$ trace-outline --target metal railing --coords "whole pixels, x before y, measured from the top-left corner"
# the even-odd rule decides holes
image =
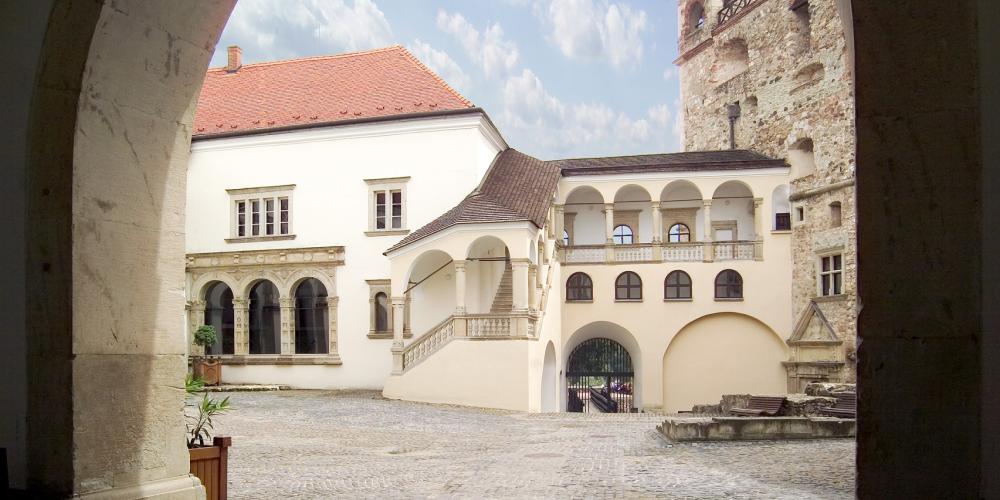
[[[718,14],[718,25],[721,26],[733,18],[755,1],[756,0],[726,0],[722,8]]]

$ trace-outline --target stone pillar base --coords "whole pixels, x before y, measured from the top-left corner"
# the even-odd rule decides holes
[[[79,494],[78,499],[123,500],[152,498],[167,500],[202,500],[206,499],[206,493],[198,478],[190,474],[153,481],[132,486]]]

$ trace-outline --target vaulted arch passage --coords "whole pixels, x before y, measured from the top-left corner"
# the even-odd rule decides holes
[[[617,342],[607,338],[592,338],[578,345],[570,355],[566,370],[567,384],[567,412],[578,412],[628,413],[634,410],[634,371],[631,356],[626,348]]]

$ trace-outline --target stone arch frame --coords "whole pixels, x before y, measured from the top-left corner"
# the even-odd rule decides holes
[[[586,341],[595,338],[607,338],[620,344],[627,350],[631,358],[634,372],[634,406],[641,410],[644,399],[643,394],[644,384],[642,352],[640,344],[632,333],[627,329],[616,323],[609,321],[595,321],[582,326],[566,339],[558,358],[558,366],[566,367],[570,356],[575,348]],[[559,388],[559,393],[560,410],[565,412],[567,400],[566,394],[567,388],[565,370],[560,375]]]
[[[232,280],[230,274],[219,271],[210,271],[203,274],[193,281],[190,288],[195,298],[188,301],[185,307],[187,314],[187,332],[189,353],[193,355],[204,355],[204,349],[194,343],[193,335],[195,330],[203,324],[206,307],[206,294],[210,286],[215,283],[222,283],[229,287],[233,294],[234,310],[235,315],[236,302],[238,298],[236,294],[238,289],[236,282]],[[236,334],[234,331],[234,345]]]
[[[108,305],[106,314],[123,316],[180,302],[181,279],[166,272],[137,295],[138,287],[121,287],[102,299],[71,278],[73,268],[88,265],[94,279],[116,276],[73,230],[91,231],[112,234],[109,221],[101,221],[85,212],[70,212],[72,180],[128,160],[130,153],[122,141],[74,141],[76,121],[90,121],[103,110],[86,104],[108,104],[116,95],[161,96],[158,92],[135,91],[167,88],[171,97],[189,98],[198,89],[189,82],[200,75],[175,70],[175,83],[164,83],[160,65],[130,65],[128,61],[162,61],[165,53],[185,67],[207,66],[208,55],[197,49],[211,50],[235,1],[189,2],[182,8],[139,7],[119,1],[115,13],[107,4],[77,0],[57,0],[47,28],[41,60],[59,62],[46,65],[33,86],[26,197],[28,207],[26,281],[33,284],[27,291],[26,361],[27,373],[26,440],[50,443],[44,450],[13,448],[15,475],[21,455],[31,464],[26,481],[31,490],[81,494],[99,491],[129,497],[153,493],[196,493],[201,487],[187,475],[186,454],[178,439],[161,439],[184,431],[179,418],[161,420],[154,429],[147,415],[174,415],[181,399],[159,382],[184,371],[177,359],[180,340],[146,334],[153,331],[175,330],[180,319],[158,314],[153,327],[120,329],[116,333],[139,332],[128,349],[118,347],[109,333],[71,319],[72,306]],[[978,293],[964,303],[977,305],[953,331],[972,332],[961,336],[942,330],[954,317],[939,311],[947,286],[934,293],[901,297],[895,307],[862,315],[859,329],[867,340],[859,351],[861,381],[870,388],[859,393],[858,494],[873,497],[897,485],[899,494],[987,496],[997,492],[995,450],[980,452],[980,438],[994,428],[996,409],[972,400],[989,392],[977,382],[981,366],[997,366],[995,343],[983,345]],[[978,106],[974,63],[977,36],[975,2],[948,3],[939,23],[924,23],[922,14],[942,5],[919,0],[885,7],[878,2],[836,0],[847,41],[847,60],[854,68],[854,36],[878,49],[858,54],[859,163],[878,165],[913,152],[912,144],[930,144],[930,139],[905,127],[875,130],[888,117],[917,121],[916,103],[934,112],[964,113]],[[920,223],[942,215],[927,204],[908,204],[912,184],[895,185],[876,168],[859,181],[858,199],[862,207],[879,205],[859,232],[860,240],[877,242],[894,235],[900,247],[920,248],[925,243],[961,265],[943,268],[958,280],[980,273],[979,260],[961,258],[980,251],[976,244],[956,249],[926,235]],[[134,376],[120,381],[117,394],[138,409],[127,422],[142,425],[141,439],[120,440],[111,425],[86,435],[76,432],[73,421],[89,422],[104,407],[89,388],[102,382],[73,377],[73,369],[107,355]],[[983,149],[983,157],[967,152],[978,147],[961,140],[980,132],[974,119],[946,131],[935,157],[917,158],[932,173],[978,186],[982,164],[996,157]],[[859,281],[870,283],[863,296],[875,304],[884,296],[884,286],[909,283],[907,259],[890,260],[876,243],[863,247],[871,270],[859,273]],[[169,241],[179,235],[155,231],[142,234],[164,252],[143,253],[106,240],[104,256],[120,257],[118,266],[180,260],[179,247]],[[913,68],[943,38],[967,55],[940,63],[956,70],[956,78],[930,83],[920,71],[896,72],[894,81],[882,77],[888,68]],[[939,398],[915,391],[891,391],[891,384],[924,376],[929,368],[949,370],[962,380],[973,381]],[[962,238],[980,242],[979,225],[966,223],[969,214],[994,214],[993,206],[980,207],[971,195],[965,209],[946,212],[942,223],[962,229]],[[949,455],[919,453],[929,442],[909,439],[915,427],[894,425],[900,408],[925,410],[923,428],[931,444],[948,448]],[[952,97],[944,100],[880,99],[894,93],[901,81]],[[957,353],[928,368],[917,345],[925,335]],[[97,89],[82,103],[80,90],[108,75],[128,75],[121,87]],[[160,150],[135,171],[165,170],[177,160]],[[954,417],[951,400],[969,402],[969,416],[983,412],[982,427]],[[178,124],[190,121],[155,118],[151,138],[177,134]],[[927,315],[884,329],[884,320],[899,310],[925,310]],[[151,113],[146,105],[135,108],[148,115],[182,115],[175,101]],[[112,446],[131,460],[101,463],[102,451]],[[121,226],[119,236],[169,224],[159,220],[150,225]],[[153,30],[155,41],[122,44],[123,34],[139,41],[144,27]],[[934,177],[913,180],[917,187],[935,192]],[[124,116],[107,113],[106,118],[121,133]],[[890,354],[895,362],[878,372],[870,369]],[[883,222],[900,214],[911,220],[898,227]],[[103,55],[82,75],[91,52]],[[166,178],[155,175],[146,184],[158,188]],[[132,153],[146,153],[149,144],[138,142]],[[74,149],[100,154],[73,156]],[[895,38],[882,36],[890,26]],[[991,15],[980,5],[978,16]],[[956,456],[967,460],[954,467]],[[131,304],[121,295],[133,294]],[[48,404],[34,404],[42,396]]]
[[[691,0],[685,7],[682,22],[682,36],[686,36],[708,27],[709,21],[707,6],[705,1],[701,0]],[[699,14],[700,9],[700,17],[702,21],[701,25],[698,25],[698,18],[694,16]]]
[[[326,288],[328,313],[327,322],[327,353],[324,355],[339,358],[339,347],[338,324],[339,298],[336,287],[335,270],[328,274],[321,271],[300,269],[295,271],[281,283],[287,292],[279,298],[282,309],[281,314],[282,336],[281,354],[295,354],[295,332],[296,328],[294,308],[296,292],[301,283],[308,279],[316,279]]]
[[[711,70],[711,80],[717,84],[722,84],[746,72],[749,68],[750,62],[749,43],[746,36],[735,34],[716,46],[715,56]]]

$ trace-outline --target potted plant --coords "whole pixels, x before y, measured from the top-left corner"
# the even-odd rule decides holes
[[[214,359],[209,355],[205,355],[194,357],[193,362],[194,373],[195,377],[203,381],[207,385],[218,385],[221,381],[221,364],[218,359]],[[194,343],[202,347],[203,352],[207,353],[209,348],[217,342],[218,337],[216,329],[210,325],[203,325],[198,327],[194,334]]]
[[[189,451],[190,473],[199,478],[206,491],[206,499],[211,500],[223,500],[227,499],[228,469],[228,449],[231,444],[231,437],[211,436],[214,429],[213,417],[231,410],[228,397],[221,400],[210,398],[202,380],[188,375],[185,385],[187,396],[185,415],[187,419],[187,436],[186,441]]]

